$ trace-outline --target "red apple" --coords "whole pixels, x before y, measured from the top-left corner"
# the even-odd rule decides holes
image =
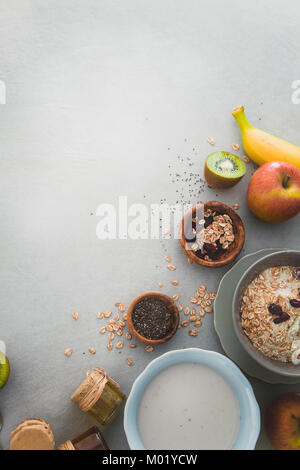
[[[278,397],[270,406],[266,412],[265,421],[265,426],[267,434],[274,448],[278,450],[300,450],[300,393],[288,393]]]
[[[300,170],[294,166],[286,162],[278,161],[272,161],[262,165],[253,175],[249,183],[247,195],[247,203],[250,210],[259,218],[267,222],[281,222],[289,219],[297,215],[300,210]]]

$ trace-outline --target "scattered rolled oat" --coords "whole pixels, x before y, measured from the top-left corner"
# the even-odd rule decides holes
[[[88,349],[91,354],[94,355],[96,354],[96,350],[94,348],[90,347]]]
[[[187,306],[184,310],[184,314],[187,315],[189,315],[190,311],[190,308],[188,307]]]
[[[171,260],[170,256],[167,254],[165,257],[166,261],[169,263]]]
[[[127,309],[126,308],[124,304],[120,304],[119,309],[122,313],[123,312]]]
[[[131,340],[132,339],[132,335],[128,332],[126,332],[125,335],[126,339]]]
[[[108,336],[108,338],[111,342],[114,338],[115,334],[112,332],[110,332]]]
[[[130,358],[126,358],[126,361],[129,366],[133,366],[133,362]]]
[[[110,352],[113,348],[113,345],[111,341],[110,340],[107,344],[107,348]]]
[[[176,270],[176,267],[172,265],[168,265],[167,268],[172,271]]]
[[[98,319],[102,319],[104,316],[104,312],[98,312],[97,317]]]
[[[243,160],[245,163],[249,163],[250,161],[250,160],[246,155],[245,157],[244,155]]]
[[[154,350],[153,346],[149,345],[145,346],[145,351],[150,352],[152,352]]]
[[[159,287],[161,287],[162,289],[163,285],[162,283],[161,283],[159,283]]]
[[[132,348],[136,348],[136,345],[132,343],[132,344],[129,345],[129,348],[134,349]]]
[[[240,149],[240,146],[238,144],[234,143],[235,144],[232,144],[233,149],[236,151]]]
[[[200,327],[202,324],[201,320],[199,320],[195,322],[194,325],[196,327]]]
[[[176,294],[172,296],[172,297],[174,301],[178,300],[179,296],[180,295]]]
[[[111,310],[107,310],[104,314],[105,319],[106,318],[109,318],[111,316],[112,312]]]
[[[172,283],[171,284],[175,286],[179,285],[178,284],[178,281],[174,280],[170,282]]]
[[[73,351],[72,348],[67,348],[64,352],[64,353],[67,357],[71,356]]]
[[[238,210],[240,206],[238,205],[240,204],[236,203],[232,205],[232,207],[234,210]]]
[[[178,307],[179,312],[182,311],[183,307],[183,305],[181,304],[179,304]]]
[[[195,330],[191,329],[190,331],[189,329],[189,335],[192,336],[197,336],[198,334],[199,333]]]
[[[199,311],[201,317],[204,317],[205,316],[205,312],[203,308],[200,308]]]
[[[120,349],[123,348],[123,343],[124,342],[120,341],[116,344],[116,349]]]
[[[79,317],[78,312],[74,312],[76,311],[72,312],[72,315],[75,320],[77,320]]]
[[[181,326],[184,327],[188,326],[190,322],[188,321],[190,320],[185,320],[181,322]]]
[[[100,328],[99,333],[101,333],[102,334],[106,332],[106,326],[104,326]]]
[[[212,137],[208,137],[207,140],[209,143],[209,144],[213,146],[214,144],[215,146],[215,141]]]

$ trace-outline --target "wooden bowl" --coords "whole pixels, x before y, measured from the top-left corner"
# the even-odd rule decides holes
[[[215,268],[224,266],[234,261],[241,251],[243,247],[245,239],[245,231],[243,223],[238,214],[230,207],[220,202],[214,201],[209,201],[202,204],[198,204],[192,207],[184,216],[180,225],[179,241],[183,251],[188,257],[190,261],[206,267]],[[230,216],[232,220],[235,239],[226,252],[220,255],[220,257],[216,260],[205,260],[197,256],[195,252],[188,248],[188,244],[184,237],[184,225],[187,220],[195,215],[197,211],[205,211],[203,210],[211,209],[215,210],[221,214],[226,214]]]
[[[177,306],[171,297],[159,292],[147,292],[138,296],[133,300],[128,309],[127,314],[127,323],[130,330],[134,337],[135,337],[140,341],[149,345],[153,346],[164,343],[173,337],[176,332],[178,328],[179,322],[179,312]],[[172,314],[171,319],[171,325],[170,330],[166,336],[159,339],[149,339],[141,335],[135,328],[133,323],[132,316],[134,309],[136,305],[140,300],[145,298],[155,298],[161,300],[168,308]]]

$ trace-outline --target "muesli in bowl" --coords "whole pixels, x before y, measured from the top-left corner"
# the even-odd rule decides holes
[[[245,230],[242,220],[234,210],[228,206],[218,201],[209,201],[204,203],[193,206],[183,217],[180,227],[180,244],[190,263],[194,263],[208,267],[221,267],[233,262],[243,248],[245,237]]]
[[[286,250],[273,253],[262,258],[252,265],[242,276],[235,290],[233,301],[233,323],[238,338],[248,354],[260,364],[275,373],[292,377],[300,377],[300,251],[292,250]]]
[[[284,266],[276,266],[264,270],[250,283],[243,297],[241,307],[241,324],[244,331],[255,347],[264,354],[269,357],[284,362],[298,362],[297,351],[300,347],[300,267]]]

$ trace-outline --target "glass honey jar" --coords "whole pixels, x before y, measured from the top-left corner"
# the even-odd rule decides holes
[[[71,440],[66,441],[66,442],[58,447],[58,450],[110,450],[106,443],[99,429],[95,426],[77,436]]]
[[[84,380],[76,390],[71,397],[71,399],[82,411],[90,414],[95,418],[103,425],[109,424],[118,414],[124,406],[126,401],[126,396],[120,389],[119,385],[112,379],[108,375],[103,369],[97,367],[91,371],[88,371],[86,378]]]

